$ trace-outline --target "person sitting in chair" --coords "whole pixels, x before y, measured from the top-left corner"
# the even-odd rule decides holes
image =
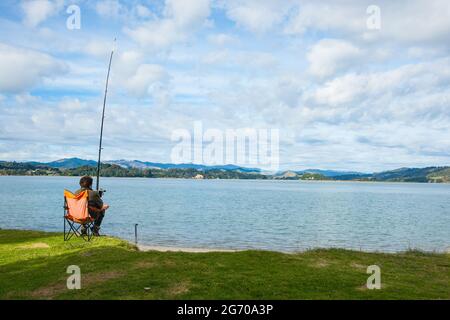
[[[76,195],[88,189],[88,193],[89,199],[88,197],[89,214],[94,220],[94,225],[92,229],[92,233],[97,236],[99,236],[99,232],[101,224],[105,214],[105,212],[109,207],[109,205],[103,203],[100,193],[97,191],[92,190],[93,179],[89,176],[84,176],[79,180],[80,189],[76,191]],[[86,234],[87,231],[85,226],[83,225],[81,229],[81,234]]]

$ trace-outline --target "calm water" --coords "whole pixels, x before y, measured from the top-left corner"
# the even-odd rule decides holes
[[[450,184],[375,183],[221,180],[191,180],[104,178],[101,185],[108,190],[103,199],[111,205],[102,228],[104,233],[130,239],[134,239],[134,222],[139,224],[139,243],[168,246],[220,248],[250,248],[286,251],[297,251],[317,247],[337,247],[371,251],[398,251],[410,248],[441,251],[450,249]],[[0,177],[0,228],[21,228],[54,231],[62,231],[62,216],[63,188],[77,189],[78,178],[62,177]]]

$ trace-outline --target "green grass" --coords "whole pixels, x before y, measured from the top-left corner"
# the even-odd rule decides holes
[[[314,250],[296,254],[286,254],[264,251],[220,252],[216,253],[140,252],[122,240],[104,237],[96,238],[89,243],[77,238],[64,243],[60,234],[32,231],[0,230],[0,299],[450,299],[450,254],[436,254],[413,251],[397,254],[368,253],[336,249],[326,250]],[[366,267],[374,264],[381,267],[382,290],[368,290],[365,286],[367,278]],[[67,269],[68,265],[79,265],[82,273],[82,290],[70,290],[66,289]]]

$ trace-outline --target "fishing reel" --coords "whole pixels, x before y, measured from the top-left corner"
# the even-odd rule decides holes
[[[99,189],[98,192],[100,197],[104,196],[102,195],[107,191],[103,189]]]

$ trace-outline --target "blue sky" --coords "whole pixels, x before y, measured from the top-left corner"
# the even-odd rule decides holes
[[[105,131],[105,159],[136,159],[169,163],[172,147],[171,134],[178,129],[192,130],[195,121],[201,121],[204,128],[224,130],[241,128],[276,129],[280,132],[280,167],[293,169],[318,168],[376,171],[408,166],[450,165],[450,2],[443,0],[383,1],[223,0],[187,0],[143,1],[99,0],[95,1],[43,0],[13,1],[0,2],[0,160],[53,160],[65,157],[96,158],[101,103],[109,52],[116,36],[117,48],[113,65]],[[70,30],[66,27],[67,9],[71,4],[80,7],[81,30]],[[380,28],[372,28],[366,23],[372,16],[366,9],[375,4],[380,12]]]

